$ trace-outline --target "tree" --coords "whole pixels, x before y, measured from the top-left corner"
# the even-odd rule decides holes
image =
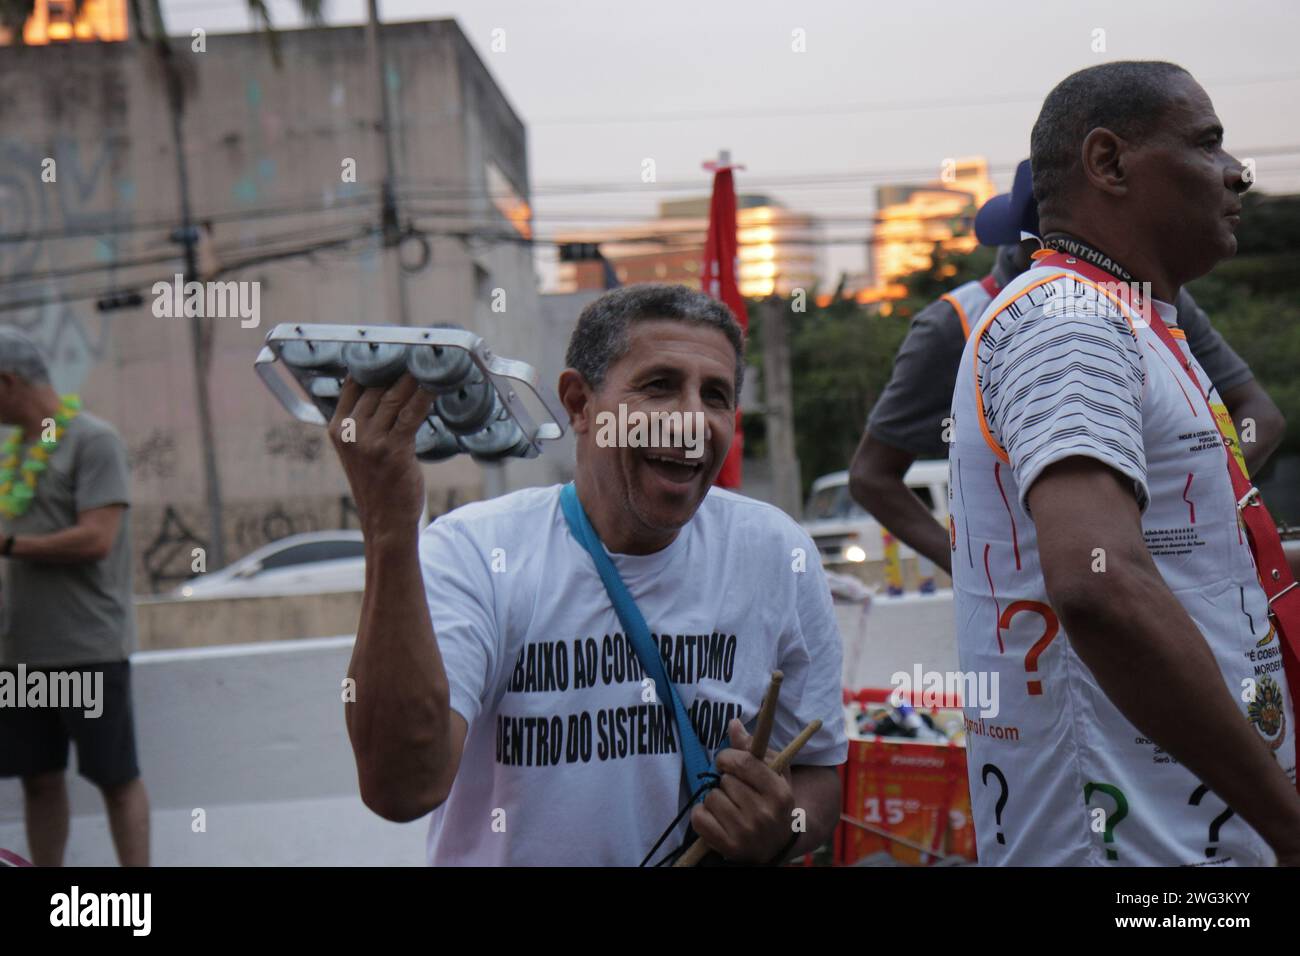
[[[913,316],[947,290],[988,274],[996,251],[981,246],[968,254],[946,254],[936,245],[931,266],[903,278],[907,296],[891,304],[889,316],[849,300],[790,314],[790,331],[796,441],[805,491],[817,476],[847,467],[871,409],[887,382],[897,350]],[[1285,477],[1277,459],[1300,453],[1300,302],[1300,197],[1246,194],[1237,256],[1220,264],[1211,275],[1190,284],[1191,290],[1218,330],[1247,363],[1288,420],[1287,435],[1269,467],[1259,476],[1264,486],[1275,471],[1279,485]],[[1281,488],[1265,487],[1272,512],[1278,520],[1300,522],[1300,495],[1287,496]],[[747,449],[761,453],[761,424],[757,416],[745,419]],[[761,364],[760,327],[748,349],[751,363]]]

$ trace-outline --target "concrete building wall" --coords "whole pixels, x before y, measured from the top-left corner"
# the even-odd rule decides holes
[[[27,328],[48,351],[58,389],[80,392],[86,408],[116,424],[131,452],[137,592],[162,591],[189,573],[191,548],[208,542],[189,319],[155,317],[151,284],[182,271],[180,247],[168,238],[180,220],[175,154],[162,70],[148,51],[124,42],[0,50],[0,321]],[[237,317],[212,319],[212,401],[225,510],[225,545],[230,559],[288,533],[356,524],[346,484],[323,430],[295,422],[257,380],[252,363],[268,330],[279,322],[396,323],[396,303],[375,236],[358,238],[377,223],[384,166],[374,82],[362,28],[280,31],[281,68],[260,35],[209,35],[205,52],[177,49],[187,80],[185,132],[194,220],[212,224],[200,266],[227,268],[221,279],[259,282],[261,323],[245,329]],[[487,198],[487,164],[492,162],[522,199],[528,196],[525,127],[453,20],[386,26],[387,70],[402,217],[427,232],[428,262],[416,242],[402,247],[410,324],[456,322],[483,334],[497,353],[535,363],[541,340],[530,246],[503,239],[512,228]],[[557,465],[547,456],[488,470],[465,458],[425,469],[432,515],[485,494],[558,479]],[[99,313],[93,295],[112,288],[133,288],[145,296],[142,307]],[[303,257],[272,258],[276,253],[352,236],[355,241]],[[355,159],[356,183],[342,181],[343,161]],[[55,159],[56,181],[41,179],[45,158]],[[119,231],[88,235],[109,224]]]

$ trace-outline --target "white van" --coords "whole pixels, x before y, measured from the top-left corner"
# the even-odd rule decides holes
[[[849,495],[847,470],[816,478],[805,508],[802,525],[815,541],[825,567],[852,565],[883,560],[884,553],[881,524]],[[948,522],[948,462],[944,460],[921,460],[913,463],[904,476],[904,481],[918,496],[940,523],[946,527]],[[917,557],[913,550],[900,542],[900,559]]]

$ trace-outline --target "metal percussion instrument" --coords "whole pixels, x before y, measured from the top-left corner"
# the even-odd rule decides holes
[[[405,346],[385,343],[367,342],[345,344],[342,354],[349,374],[362,387],[386,387],[397,381],[406,371],[406,357],[407,350]]]
[[[565,416],[554,395],[540,386],[536,369],[523,362],[494,355],[478,334],[449,324],[430,328],[312,324],[280,324],[271,329],[255,362],[256,371],[283,406],[298,420],[324,426],[337,409],[343,379],[349,375],[364,388],[387,388],[408,372],[427,390],[437,394],[430,414],[417,433],[414,444],[417,459],[428,462],[441,461],[465,452],[482,461],[537,457],[544,442],[563,437]]]

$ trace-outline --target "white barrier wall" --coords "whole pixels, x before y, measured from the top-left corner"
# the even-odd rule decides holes
[[[427,821],[398,825],[381,820],[361,804],[344,720],[341,689],[353,643],[352,636],[139,653],[133,657],[132,674],[140,765],[151,800],[153,863],[163,865],[422,865]],[[844,686],[887,688],[895,671],[957,670],[951,591],[874,598],[864,615],[862,604],[836,604],[844,645]],[[70,754],[69,780],[73,818],[66,862],[71,865],[113,865],[116,861],[99,792],[75,773],[75,754]],[[21,784],[16,780],[0,780],[0,846],[29,857],[23,824]],[[206,832],[193,830],[197,809],[204,810]]]
[[[891,688],[890,676],[899,670],[911,675],[916,664],[924,671],[948,672],[958,670],[952,590],[943,590],[932,594],[910,593],[895,597],[875,596],[864,611],[861,605],[836,602],[837,618],[844,641],[843,682],[846,689]]]
[[[137,654],[132,661],[137,740],[142,774],[151,800],[153,863],[166,865],[422,865],[426,821],[397,825],[375,816],[361,803],[344,722],[341,688],[354,638],[343,637]],[[116,861],[99,792],[75,773],[75,751],[71,752],[68,776],[73,818],[66,862],[70,865],[114,865]],[[0,779],[0,845],[28,857],[19,781]],[[205,810],[206,832],[194,832],[195,809]]]

